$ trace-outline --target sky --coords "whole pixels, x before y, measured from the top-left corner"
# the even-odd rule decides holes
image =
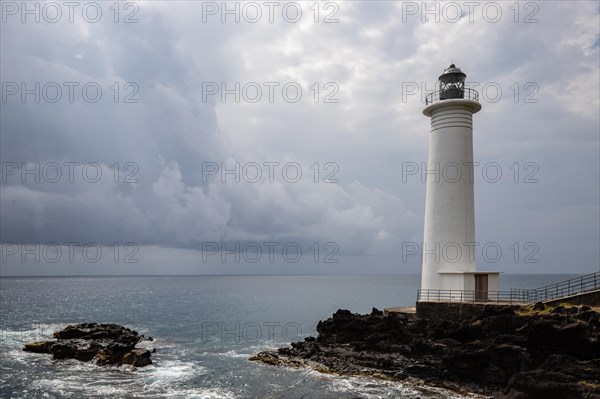
[[[139,2],[18,2],[1,0],[1,13],[0,209],[1,275],[204,274],[387,274],[420,273],[426,183],[429,119],[422,114],[426,94],[435,90],[438,76],[453,62],[467,74],[467,84],[479,92],[482,110],[474,116],[476,259],[478,269],[514,273],[588,274],[600,269],[600,18],[598,1],[459,2],[342,1],[256,2],[145,1]]]

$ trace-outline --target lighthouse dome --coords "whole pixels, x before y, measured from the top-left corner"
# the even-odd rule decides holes
[[[448,68],[444,70],[443,74],[440,75],[439,78],[440,83],[449,84],[453,83],[464,82],[467,75],[459,68],[454,65],[456,64],[451,64]]]

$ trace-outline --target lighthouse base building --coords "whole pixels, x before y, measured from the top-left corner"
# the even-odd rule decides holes
[[[473,172],[473,115],[481,110],[477,91],[464,87],[465,74],[453,64],[439,77],[439,90],[426,96],[426,107],[422,112],[431,119],[429,138],[429,149],[424,230],[424,239],[422,249],[422,282],[419,297],[422,301],[447,300],[475,301],[488,299],[490,295],[498,291],[499,272],[476,271],[475,260],[475,252],[478,247],[475,238]]]

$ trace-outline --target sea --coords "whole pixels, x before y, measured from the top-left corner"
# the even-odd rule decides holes
[[[316,336],[316,324],[342,308],[357,313],[370,313],[373,308],[414,305],[420,282],[419,275],[340,276],[336,275],[284,276],[277,275],[245,276],[228,276],[31,277],[0,277],[0,398],[188,398],[223,399],[246,398],[271,399],[311,398],[320,399],[339,398],[452,399],[481,397],[474,395],[462,395],[414,382],[392,382],[364,377],[344,377],[308,370],[272,366],[249,361],[250,356],[260,351],[286,346],[307,336]],[[23,345],[30,341],[51,339],[52,333],[69,324],[84,322],[113,323],[124,325],[154,339],[144,344],[155,349],[152,366],[136,369],[126,366],[105,368],[72,360],[53,361],[49,355],[22,352]],[[533,288],[575,277],[570,275],[501,275],[501,288]]]

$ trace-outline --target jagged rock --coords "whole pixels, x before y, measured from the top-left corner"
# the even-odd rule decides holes
[[[25,348],[22,350],[36,353],[49,353],[50,347],[55,343],[52,341],[41,341],[37,342],[34,342],[25,344]]]
[[[478,316],[456,322],[418,319],[414,315],[390,313],[386,318],[376,308],[368,315],[354,314],[347,310],[339,310],[330,318],[317,324],[317,338],[309,337],[286,348],[259,353],[250,359],[268,364],[296,367],[310,367],[324,372],[344,374],[363,374],[395,380],[403,380],[409,377],[419,378],[430,384],[477,392],[505,399],[572,399],[600,397],[600,314],[588,307],[571,307],[548,313],[544,304],[536,305],[537,311],[516,312],[510,307],[489,306]]]
[[[551,313],[556,314],[564,314],[566,310],[565,306],[561,305],[559,305],[551,311]]]
[[[136,367],[143,367],[152,364],[151,358],[151,352],[147,350],[143,349],[134,349],[122,356],[122,362],[125,364],[130,364]]]
[[[75,359],[86,362],[90,361],[100,366],[130,364],[136,367],[142,367],[152,363],[150,358],[152,351],[135,347],[142,340],[152,341],[152,337],[139,336],[137,332],[116,324],[83,323],[76,325],[70,325],[52,335],[57,341],[44,341],[25,344],[23,351],[52,354],[54,359]]]
[[[600,379],[600,359],[588,361],[580,361],[567,355],[552,355],[538,368],[533,370],[521,372],[513,376],[505,390],[506,394],[503,399],[583,399],[600,397],[600,387],[597,383]]]
[[[511,379],[508,392],[503,399],[574,399],[583,398],[582,393],[578,390],[576,382],[572,377],[563,375],[558,373],[550,372],[543,370],[537,369],[530,371],[517,374]]]
[[[599,354],[591,353],[591,343],[586,326],[577,320],[565,325],[558,324],[557,321],[550,319],[540,319],[534,321],[524,332],[526,335],[526,346],[529,353],[535,358],[541,361],[545,360],[550,355],[556,353],[568,354],[584,360]]]

